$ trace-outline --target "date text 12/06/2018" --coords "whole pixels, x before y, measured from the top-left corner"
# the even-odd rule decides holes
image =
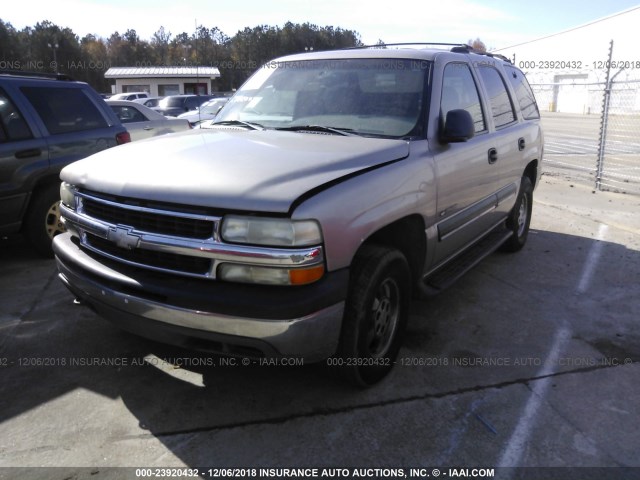
[[[617,69],[640,69],[640,60],[612,61],[599,61],[587,62],[576,60],[523,60],[518,62],[518,67],[524,70],[581,70],[585,69],[604,70],[608,68]]]

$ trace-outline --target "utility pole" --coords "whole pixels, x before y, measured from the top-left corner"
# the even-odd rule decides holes
[[[59,45],[54,37],[53,43],[47,43],[48,47],[53,49],[53,64],[55,73],[58,74],[58,69],[57,56],[56,52],[59,47]]]

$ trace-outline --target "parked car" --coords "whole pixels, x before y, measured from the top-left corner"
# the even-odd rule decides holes
[[[536,100],[522,72],[503,57],[480,53],[465,45],[442,48],[353,49],[299,54],[277,59],[251,76],[215,119],[214,128],[194,130],[107,151],[66,167],[62,172],[62,213],[69,231],[53,240],[61,279],[71,292],[101,315],[130,331],[166,342],[249,357],[298,357],[310,361],[325,361],[352,382],[363,387],[381,380],[392,368],[402,343],[412,295],[437,294],[497,248],[515,253],[527,243],[534,191],[542,172],[543,138]],[[501,295],[509,295],[513,286],[505,284]]]
[[[130,135],[99,95],[88,84],[74,81],[63,75],[48,75],[32,73],[0,72],[0,235],[23,232],[32,245],[42,254],[52,256],[51,239],[64,230],[59,217],[59,172],[65,165],[102,150],[130,141]]]
[[[214,98],[204,103],[194,111],[187,112],[177,116],[179,118],[188,120],[191,125],[195,126],[203,122],[214,119],[215,117],[222,108],[229,100],[229,98]]]
[[[157,107],[154,107],[154,110],[166,116],[176,116],[183,113],[194,110],[207,101],[214,97],[210,95],[175,95],[164,97],[159,103]]]
[[[148,98],[149,94],[146,92],[128,92],[126,93],[122,93],[113,95],[108,99],[115,100],[125,100],[130,101],[143,98]]]
[[[148,97],[146,98],[142,98],[134,99],[133,101],[141,104],[149,108],[157,107],[159,103],[164,97]]]
[[[168,118],[153,110],[138,103],[130,101],[121,101],[107,100],[106,102],[111,108],[125,127],[131,136],[131,140],[135,141],[175,132],[188,130],[192,127],[186,119]]]

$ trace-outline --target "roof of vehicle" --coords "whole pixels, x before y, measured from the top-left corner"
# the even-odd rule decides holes
[[[386,44],[356,47],[345,49],[311,52],[290,55],[278,58],[269,63],[274,63],[288,61],[311,60],[324,60],[348,58],[396,58],[400,59],[433,60],[437,54],[453,53],[493,58],[501,62],[511,63],[509,59],[501,55],[488,52],[481,52],[466,44],[436,43],[402,43],[400,44]]]
[[[31,72],[0,69],[0,77],[3,79],[19,81],[61,81],[85,84],[81,82],[76,81],[71,77],[65,74],[48,73],[38,72]]]
[[[112,95],[112,99],[114,97],[121,98],[132,95],[136,95],[143,94],[148,95],[148,92],[142,91],[134,91],[130,92],[125,92]]]

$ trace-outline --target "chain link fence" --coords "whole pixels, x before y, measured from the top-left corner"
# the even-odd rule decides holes
[[[608,90],[606,81],[587,82],[593,75],[579,73],[555,76],[555,83],[535,83],[535,78],[529,78],[539,106],[545,135],[545,173],[564,175],[579,182],[588,184],[600,189],[640,195],[640,80],[630,80],[618,81],[613,77]]]

